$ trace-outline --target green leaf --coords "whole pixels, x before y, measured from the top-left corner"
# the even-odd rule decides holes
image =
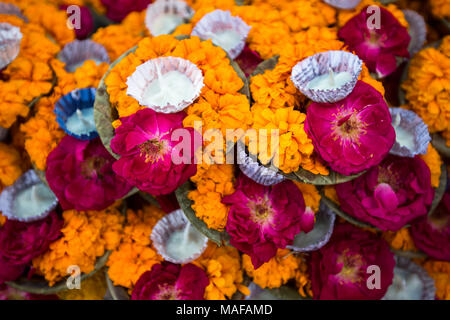
[[[36,278],[28,279],[27,277],[23,277],[15,281],[10,282],[6,282],[7,285],[16,289],[27,292],[35,294],[42,294],[46,295],[53,294],[69,289],[67,287],[66,280],[63,280],[50,287],[45,279],[41,278],[40,279]],[[90,277],[105,266],[111,252],[112,251],[107,251],[104,255],[97,259],[94,270],[88,274],[82,274],[79,279],[82,281]]]
[[[110,295],[113,301],[114,300],[130,300],[130,296],[128,294],[127,289],[121,286],[115,286],[110,278],[108,274],[108,270],[105,270],[105,277],[107,285],[107,291]]]
[[[342,183],[350,181],[362,175],[365,172],[354,175],[348,176],[342,175],[331,170],[328,176],[322,175],[317,175],[310,172],[301,168],[297,171],[289,174],[286,174],[280,171],[280,173],[287,177],[288,179],[293,180],[300,182],[305,183],[316,185],[333,185]]]
[[[271,58],[267,59],[263,61],[256,67],[254,71],[251,75],[250,78],[257,75],[262,74],[267,70],[273,70],[278,62],[279,58],[279,55],[276,55]]]
[[[432,135],[432,140],[431,142],[434,148],[436,148],[437,151],[446,158],[450,158],[450,148],[446,146],[446,141],[440,134],[436,133]]]
[[[424,259],[428,257],[426,254],[420,251],[408,251],[396,250],[392,249],[390,250],[396,254],[396,255],[410,259]]]
[[[94,105],[94,120],[96,127],[97,131],[102,142],[105,147],[111,154],[111,155],[117,159],[120,157],[111,150],[111,141],[114,136],[114,129],[112,125],[113,121],[118,119],[118,115],[116,109],[112,108],[110,101],[110,97],[107,91],[107,87],[105,83],[105,80],[111,71],[114,66],[130,53],[135,51],[137,49],[137,45],[123,54],[114,62],[110,66],[107,72],[103,76],[97,89],[96,94]]]
[[[188,193],[193,190],[193,186],[190,182],[186,182],[175,191],[175,194],[181,209],[182,209],[186,217],[194,227],[211,240],[215,242],[219,247],[223,244],[228,244],[229,240],[229,235],[224,231],[220,231],[208,228],[205,222],[204,222],[196,216],[195,212],[191,207],[193,203],[188,197]]]
[[[431,215],[437,207],[441,201],[445,193],[447,185],[447,172],[445,164],[444,163],[441,167],[441,174],[439,182],[439,186],[435,191],[435,195],[428,215]]]

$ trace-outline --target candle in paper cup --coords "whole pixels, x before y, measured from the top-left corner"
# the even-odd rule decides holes
[[[337,89],[344,85],[352,79],[352,75],[348,72],[345,71],[341,72],[335,73],[330,69],[329,73],[313,78],[307,85],[307,89],[324,90],[332,90]]]
[[[240,17],[232,16],[229,11],[215,10],[205,15],[195,26],[192,31],[191,36],[197,36],[204,40],[211,39],[215,45],[219,46],[227,52],[231,59],[235,59],[241,53],[244,48],[247,37],[251,28]]]
[[[195,11],[183,1],[175,0],[157,0],[148,6],[146,11],[145,24],[151,35],[156,36],[165,34],[169,34],[175,30],[180,25],[189,21]]]
[[[194,64],[188,60],[176,57],[161,57],[149,60],[137,67],[135,71],[127,80],[127,94],[137,100],[140,105],[148,107],[156,112],[165,113],[175,113],[184,109],[195,101],[200,94],[201,90],[204,85],[202,71]]]
[[[181,209],[180,209],[168,214],[158,221],[152,231],[151,238],[153,245],[161,256],[166,260],[178,264],[184,264],[192,261],[199,257],[207,247],[208,242],[208,238],[202,234],[195,228],[189,222]]]
[[[84,109],[76,109],[76,112],[74,113],[67,119],[66,124],[67,129],[74,133],[78,135],[86,135],[91,132],[96,130],[94,119],[93,108],[88,108]]]
[[[38,177],[34,170],[29,170],[19,177],[13,185],[4,189],[0,195],[0,210],[4,216],[11,220],[16,220],[26,222],[36,221],[44,218],[56,207],[58,200],[54,194]]]

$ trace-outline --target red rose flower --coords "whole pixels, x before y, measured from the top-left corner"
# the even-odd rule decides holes
[[[305,205],[302,193],[292,181],[287,180],[272,186],[263,186],[241,174],[237,180],[236,191],[232,194],[224,197],[222,202],[230,206],[226,228],[230,236],[230,244],[250,256],[255,270],[275,256],[278,248],[283,248],[293,243],[294,236],[302,231],[309,232],[314,227],[314,212],[305,210]]]
[[[409,58],[408,48],[411,38],[406,28],[402,26],[396,18],[386,9],[379,7],[380,13],[380,22],[379,26],[376,25],[377,19],[377,12],[368,11],[366,6],[359,14],[352,18],[339,30],[338,35],[345,43],[350,51],[354,51],[364,62],[371,72],[376,72],[381,77],[387,76],[395,71],[397,67],[397,57]],[[372,26],[373,21],[375,25]]]
[[[106,16],[115,22],[120,22],[130,13],[134,11],[141,11],[147,8],[147,7],[153,0],[101,0],[102,4],[106,7],[107,11]]]
[[[343,299],[360,300],[366,300],[381,299],[385,294],[393,279],[393,272],[395,264],[394,256],[386,242],[374,234],[360,229],[349,224],[339,224],[335,228],[329,242],[323,247],[317,251],[312,252],[311,259],[311,280],[314,299],[327,300],[339,300]],[[371,275],[375,275],[372,265],[378,267],[380,278],[372,281]]]
[[[434,196],[434,190],[431,185],[430,170],[424,161],[418,157],[412,158],[403,158],[395,156],[388,156],[381,164],[370,169],[363,175],[349,182],[336,185],[336,190],[342,210],[349,214],[382,230],[396,231],[415,219],[427,214]]]
[[[434,212],[429,216],[425,217],[411,226],[411,233],[412,237],[417,248],[421,250],[434,259],[441,260],[450,261],[450,193],[447,192],[444,196],[441,202]]]
[[[209,280],[205,272],[200,268],[192,264],[180,265],[167,262],[160,263],[153,266],[151,271],[144,272],[137,282],[133,290],[131,300],[203,300],[205,289],[209,284]]]
[[[47,159],[47,164],[46,177],[50,187],[57,197],[64,210],[72,209],[81,210],[102,210],[113,204],[115,200],[119,199],[126,195],[132,188],[124,179],[114,173],[112,169],[112,165],[115,159],[112,156],[105,148],[99,138],[83,141],[70,136],[65,136],[60,142],[58,146],[50,153]]]

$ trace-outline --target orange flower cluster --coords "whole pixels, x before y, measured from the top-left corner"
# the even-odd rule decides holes
[[[159,219],[163,217],[165,213],[160,209],[152,205],[148,205],[137,211],[128,210],[124,229],[122,239],[119,246],[113,251],[108,260],[107,265],[109,267],[108,274],[114,285],[119,285],[127,288],[132,289],[137,281],[144,272],[151,270],[152,266],[163,261],[162,257],[158,255],[156,251],[151,245],[151,241],[150,237],[152,229]]]
[[[24,134],[25,140],[25,148],[32,162],[38,170],[46,171],[46,160],[48,155],[58,144],[65,134],[56,121],[56,116],[53,111],[54,107],[54,104],[59,97],[54,96],[42,98],[35,107],[36,111],[35,115],[26,122],[20,126],[20,130]]]
[[[7,218],[2,215],[0,211],[0,227],[2,227],[6,222]]]
[[[408,102],[408,107],[417,113],[424,121],[428,126],[430,133],[441,132],[447,140],[447,146],[450,146],[450,36],[446,36],[438,48],[428,48],[424,49],[415,55],[411,60],[407,79],[401,86],[405,91]]]
[[[60,299],[65,300],[103,300],[106,293],[107,287],[104,270],[102,269],[95,273],[95,274],[81,282],[81,288],[78,290],[65,290],[57,294]]]
[[[441,167],[443,163],[443,162],[439,154],[435,148],[430,144],[429,145],[427,150],[427,154],[423,155],[420,155],[420,158],[425,161],[429,168],[431,173],[431,183],[432,187],[437,188],[439,187],[440,180],[441,174]]]
[[[130,28],[126,28],[122,25],[111,25],[106,27],[98,29],[93,35],[92,40],[103,45],[107,51],[110,58],[111,62],[115,61],[119,57],[128,50],[137,45],[142,38],[139,34],[134,32],[130,32]]]
[[[52,88],[52,84],[53,76],[52,71],[48,64],[48,60],[58,52],[59,47],[46,37],[45,31],[40,25],[32,23],[26,23],[18,17],[10,15],[0,15],[1,21],[9,23],[20,28],[23,37],[21,41],[21,46],[19,54],[16,59],[9,64],[6,69],[2,71],[2,76],[4,80],[0,80],[0,126],[8,128],[15,122],[18,116],[25,117],[28,115],[29,109],[28,105],[36,98],[49,92]]]
[[[331,200],[335,203],[339,205],[339,200],[336,191],[335,187],[332,185],[328,185],[323,188],[324,193],[325,197],[326,197]]]
[[[338,10],[338,16],[337,18],[338,26],[341,27],[346,24],[346,22],[362,11],[365,7],[370,6],[377,6],[385,9],[389,11],[399,22],[403,26],[407,28],[409,27],[408,23],[405,18],[403,12],[396,5],[391,3],[384,5],[379,1],[373,0],[362,0],[354,9],[350,10]]]
[[[234,166],[229,164],[221,165],[208,165],[204,164],[198,166],[196,175],[190,178],[196,184],[197,188],[188,194],[188,198],[194,202],[192,208],[195,212],[197,217],[205,222],[208,227],[217,230],[224,230],[227,220],[229,210],[228,206],[222,203],[222,198],[227,195],[233,194],[235,190],[233,186],[234,180]]]
[[[205,299],[210,300],[223,300],[230,299],[238,290],[247,296],[250,290],[242,284],[243,280],[243,272],[241,266],[240,256],[238,250],[229,246],[218,247],[215,243],[209,242],[208,246],[204,253],[197,259],[193,263],[204,270],[209,278],[210,282],[205,291]]]
[[[290,79],[291,71],[296,63],[307,57],[323,51],[344,49],[344,44],[330,35],[330,39],[318,39],[317,29],[311,29],[303,34],[301,44],[287,44],[282,47],[278,62],[274,69],[267,70],[262,74],[252,77],[250,87],[252,96],[255,102],[252,107],[254,129],[279,129],[279,168],[286,173],[296,171],[301,167],[315,174],[328,175],[328,170],[316,157],[312,143],[305,132],[303,123],[307,115],[301,111],[306,109],[308,101],[295,87]],[[359,78],[372,85],[384,95],[383,85],[371,77],[366,67],[364,66]],[[266,163],[265,155],[259,155],[259,159],[262,163]]]
[[[253,282],[262,288],[277,288],[285,284],[290,280],[295,278],[301,259],[292,254],[291,250],[283,249],[278,249],[276,256],[271,259],[255,270],[249,256],[245,254],[242,257],[242,261],[243,267],[247,274],[249,276],[253,278]]]
[[[196,37],[179,41],[172,36],[164,35],[153,38],[145,38],[139,44],[135,53],[131,53],[120,61],[111,71],[106,80],[107,89],[113,107],[117,109],[120,117],[128,116],[143,108],[135,99],[127,95],[126,79],[135,71],[136,67],[151,59],[163,56],[169,56],[178,57],[189,60],[202,70],[204,77],[204,85],[200,98],[185,110],[188,115],[184,121],[184,125],[192,127],[195,121],[201,121],[203,130],[218,129],[225,133],[225,129],[235,129],[240,128],[245,131],[251,124],[250,106],[246,96],[238,92],[244,84],[235,71],[226,57],[226,53],[220,48],[213,45],[211,41],[201,41]]]
[[[313,296],[311,283],[310,274],[307,261],[302,257],[301,256],[298,268],[295,275],[295,279],[299,294],[304,298],[308,298]]]
[[[428,1],[430,2],[432,13],[435,17],[442,18],[446,18],[446,19],[450,18],[450,1],[448,0],[432,0]]]
[[[313,211],[313,212],[317,212],[319,210],[320,202],[321,197],[315,185],[297,182],[298,181],[293,181],[297,186],[300,190],[302,192],[306,207],[310,207]]]
[[[81,212],[73,210],[68,210],[63,213],[64,225],[61,231],[63,235],[61,238],[50,244],[49,250],[44,253],[33,260],[33,265],[37,272],[43,275],[48,282],[50,286],[67,276],[67,268],[72,265],[78,265],[82,273],[88,273],[93,272],[97,258],[105,254],[107,250],[113,250],[119,245],[123,228],[124,218],[118,209],[119,202],[103,211],[91,211]]]
[[[429,260],[421,264],[428,272],[431,277],[435,280],[436,292],[436,297],[441,300],[450,300],[450,262],[438,261],[433,260]]]
[[[389,243],[390,247],[396,250],[407,251],[417,251],[410,233],[410,229],[408,228],[404,228],[394,232],[392,231],[387,231],[382,233],[382,238],[383,238]]]
[[[24,171],[24,164],[22,159],[18,150],[11,146],[0,142],[0,193],[3,188],[11,185],[21,176]]]

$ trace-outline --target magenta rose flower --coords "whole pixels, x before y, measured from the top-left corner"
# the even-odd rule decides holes
[[[234,59],[238,64],[244,73],[246,77],[249,77],[254,71],[258,65],[258,64],[262,62],[263,60],[257,52],[250,49],[247,44],[246,44],[244,48],[240,54]]]
[[[431,185],[431,176],[429,168],[423,160],[418,157],[412,158],[405,158],[394,156],[388,156],[381,164],[370,169],[363,175],[349,182],[339,184],[335,186],[342,210],[354,217],[370,224],[384,231],[389,230],[394,231],[398,230],[418,217],[426,215],[431,205],[434,195],[434,190]]]
[[[102,144],[100,138],[85,141],[79,140],[71,136],[65,136],[54,150],[48,155],[47,162],[46,178],[50,187],[57,197],[61,205],[64,210],[72,209],[81,210],[102,210],[114,203],[114,201],[124,196],[132,189],[132,185],[128,184],[124,179],[116,175],[112,169],[112,165],[115,160]]]
[[[16,289],[8,286],[5,284],[1,285],[0,286],[0,300],[59,300],[58,296],[56,295],[46,295],[34,294]]]
[[[278,248],[283,248],[293,243],[294,236],[302,231],[307,232],[311,231],[314,225],[314,215],[312,211],[305,211],[305,205],[302,193],[292,181],[287,180],[272,186],[263,186],[241,174],[237,179],[236,191],[232,194],[224,197],[222,202],[230,206],[227,223],[226,230],[230,236],[230,244],[250,256],[255,270],[275,256]]]
[[[403,27],[395,17],[386,9],[379,7],[380,13],[380,22],[379,26],[375,25],[377,21],[376,14],[372,11],[368,11],[366,7],[357,15],[352,18],[339,30],[338,35],[345,43],[350,51],[354,51],[364,62],[371,72],[375,72],[381,77],[387,76],[395,71],[397,67],[397,58],[409,58],[408,48],[411,38],[408,32],[407,28]]]
[[[160,195],[169,194],[195,174],[197,169],[195,162],[195,145],[201,147],[201,136],[192,128],[183,128],[182,122],[185,116],[184,112],[167,114],[157,113],[147,107],[130,116],[121,118],[121,125],[115,130],[115,136],[111,142],[111,149],[122,157],[113,164],[114,172],[141,190],[156,196]],[[175,130],[182,130],[183,138],[178,139],[173,135]],[[182,156],[183,162],[180,157],[175,161],[173,155]]]
[[[5,260],[0,256],[0,284],[2,284],[5,282],[9,281],[13,281],[20,277],[24,272],[26,267],[26,265],[14,265]]]
[[[444,196],[441,202],[434,212],[429,216],[423,218],[419,221],[411,226],[411,234],[416,247],[421,250],[434,259],[441,260],[450,261],[450,193],[447,192]]]
[[[84,6],[79,6],[81,15],[80,20],[80,27],[82,28],[74,28],[77,40],[82,40],[87,38],[94,29],[94,21],[91,13],[88,7]],[[62,5],[61,4],[60,9],[66,11],[67,13],[67,7],[68,9],[69,5]],[[68,15],[70,18],[71,13],[69,11]]]
[[[205,272],[200,268],[192,264],[179,265],[167,262],[154,265],[150,271],[143,273],[137,282],[133,290],[131,300],[204,300],[205,288],[209,285],[209,280]]]
[[[335,103],[311,103],[307,110],[307,115],[305,123],[305,130],[312,141],[315,149],[323,160],[327,162],[331,169],[341,174],[348,175],[359,173],[381,162],[391,149],[395,141],[395,131],[391,123],[391,117],[388,107],[381,94],[371,86],[359,80],[352,93],[342,100]]]
[[[130,13],[134,11],[141,11],[147,8],[147,7],[153,0],[101,0],[102,4],[106,7],[107,11],[106,16],[110,19],[115,22],[120,22]]]
[[[388,245],[384,240],[372,233],[347,224],[337,224],[330,240],[326,245],[317,251],[312,252],[311,259],[311,282],[314,299],[325,300],[370,300],[381,299],[385,294],[393,279],[393,272],[395,264],[394,256]],[[379,282],[368,278],[374,275],[373,266],[379,267]]]
[[[2,228],[0,228],[0,258],[11,265],[27,265],[32,259],[46,251],[51,243],[59,238],[61,234],[61,229],[63,225],[63,220],[53,211],[45,219],[27,223],[8,219]]]

